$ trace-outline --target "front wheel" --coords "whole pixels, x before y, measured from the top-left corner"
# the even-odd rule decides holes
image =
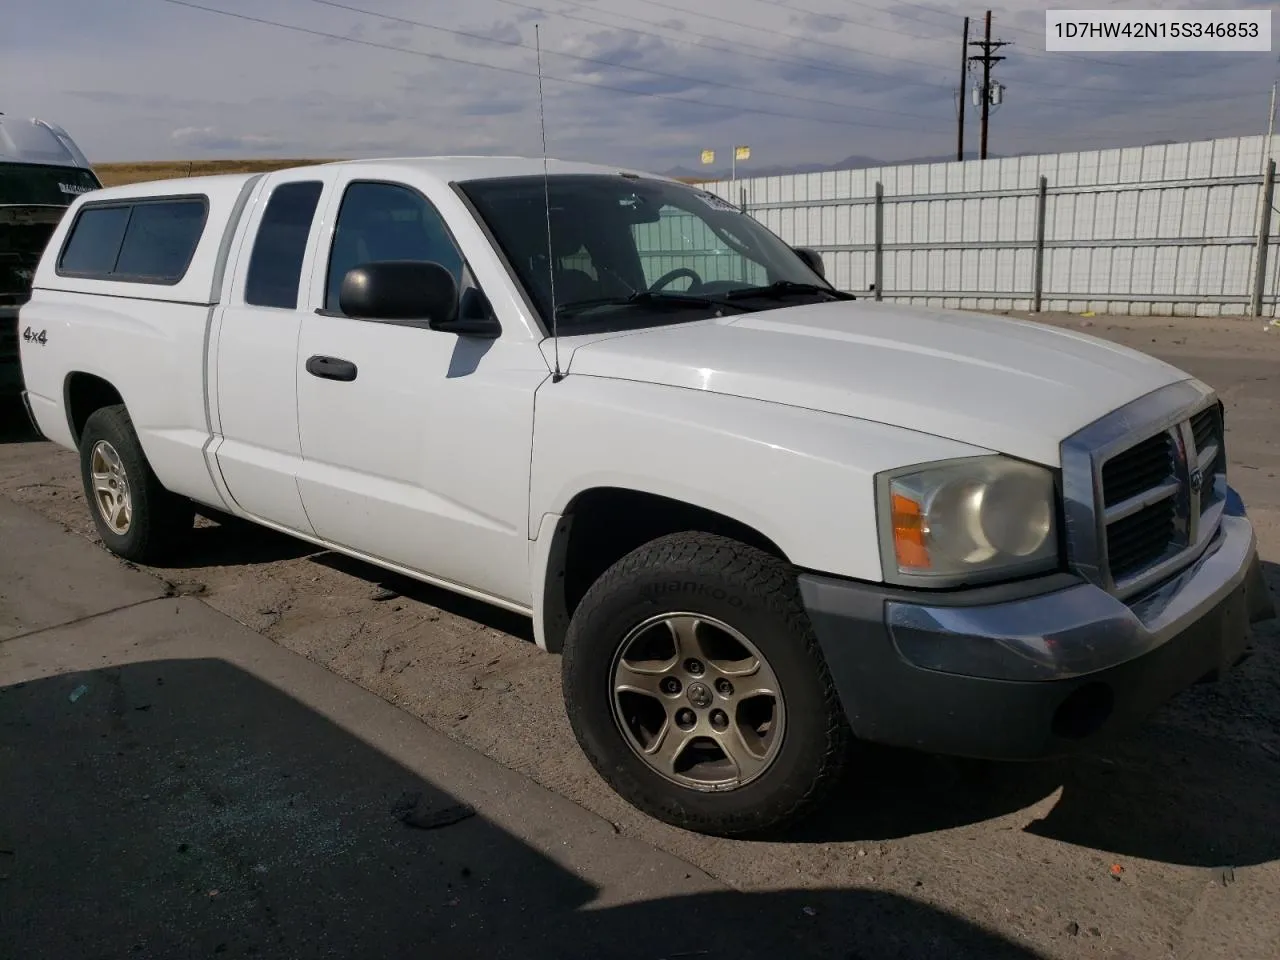
[[[563,684],[568,714],[577,739],[595,768],[624,799],[654,817],[691,831],[729,836],[779,829],[809,813],[838,779],[848,750],[849,730],[789,566],[766,553],[722,536],[683,532],[652,541],[622,558],[591,587],[571,620],[563,653]]]
[[[114,554],[131,561],[150,564],[167,559],[175,547],[189,534],[194,522],[194,508],[191,502],[165,490],[149,465],[125,407],[117,405],[98,409],[87,419],[80,441],[82,479],[85,493],[97,530],[106,547]]]

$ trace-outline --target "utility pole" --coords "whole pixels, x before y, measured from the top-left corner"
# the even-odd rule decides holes
[[[972,41],[970,45],[981,48],[983,54],[970,57],[971,61],[980,62],[983,67],[983,78],[981,92],[981,133],[980,158],[985,160],[987,156],[989,112],[991,100],[991,69],[994,64],[1004,60],[1004,56],[993,55],[993,51],[1007,45],[1007,41],[991,40],[992,14],[989,9],[985,15],[985,29],[984,40]]]
[[[1271,92],[1267,141],[1265,149],[1264,168],[1267,161],[1270,160],[1272,152],[1272,143],[1275,131],[1276,106],[1277,100],[1277,82],[1273,82]]]
[[[957,161],[964,161],[964,139],[965,105],[967,93],[967,78],[970,17],[966,16],[964,20],[963,31],[960,81],[959,85],[957,151]]]
[[[1277,99],[1277,82],[1273,82],[1270,93],[1270,102],[1267,137],[1264,145],[1262,165],[1263,186],[1260,190],[1255,207],[1255,223],[1259,225],[1259,242],[1253,253],[1255,276],[1259,268],[1258,265],[1263,255],[1262,238],[1269,229],[1269,210],[1264,210],[1264,204],[1269,203],[1264,198],[1266,191],[1266,172],[1272,161]],[[1272,319],[1263,325],[1264,331],[1269,331],[1276,321]],[[1260,302],[1256,302],[1254,311],[1255,315],[1260,312]],[[1268,226],[1264,229],[1260,224],[1268,221]],[[1266,270],[1264,265],[1261,269]]]

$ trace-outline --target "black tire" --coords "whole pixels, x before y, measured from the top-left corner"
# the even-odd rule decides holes
[[[693,531],[662,537],[644,545],[619,560],[591,587],[571,619],[563,650],[562,681],[568,717],[580,745],[599,774],[629,803],[655,818],[689,831],[724,836],[740,836],[780,830],[809,814],[840,779],[852,739],[831,678],[799,594],[794,572],[787,564],[762,551],[728,538]],[[614,667],[623,642],[631,631],[655,616],[681,611],[713,618],[750,639],[775,675],[785,703],[785,727],[771,764],[755,778],[726,790],[704,791],[672,781],[641,759],[614,713]]]
[[[186,540],[193,526],[195,511],[191,501],[171,493],[162,486],[147,461],[126,409],[122,404],[98,409],[88,418],[80,439],[80,457],[82,480],[86,501],[100,537],[109,551],[129,561],[145,564],[156,564],[172,556],[179,544]],[[123,529],[115,529],[108,521],[94,486],[93,473],[94,452],[101,441],[117,454],[126,481],[131,514],[127,523],[116,524]]]

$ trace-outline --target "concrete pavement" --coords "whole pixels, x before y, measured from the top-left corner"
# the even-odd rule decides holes
[[[137,570],[27,509],[0,498],[0,956],[13,958],[226,957],[640,958],[683,957],[1034,957],[1032,953],[915,899],[854,889],[739,894],[686,862],[618,832],[612,824],[425,725],[402,710]]]

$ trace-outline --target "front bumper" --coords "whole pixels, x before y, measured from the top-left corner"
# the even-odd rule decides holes
[[[1244,657],[1252,623],[1276,615],[1261,573],[1252,525],[1239,507],[1223,516],[1220,531],[1202,556],[1178,575],[1141,596],[1122,601],[1092,584],[1054,580],[1048,591],[1009,599],[987,590],[940,599],[809,574],[800,576],[801,592],[854,733],[864,740],[946,754],[993,759],[1033,759],[1062,753],[1138,723],[1175,694],[1198,681],[1217,677]]]

